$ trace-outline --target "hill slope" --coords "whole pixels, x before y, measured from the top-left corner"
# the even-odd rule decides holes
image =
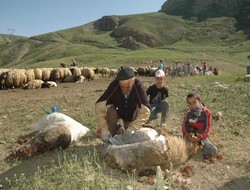
[[[92,65],[94,66],[106,64],[119,66],[125,64],[137,64],[142,63],[148,60],[163,58],[170,59],[186,59],[191,56],[187,54],[183,54],[183,52],[189,53],[194,52],[192,59],[202,59],[199,53],[194,53],[201,50],[200,46],[204,47],[204,53],[211,55],[204,57],[214,57],[213,52],[221,52],[221,59],[232,60],[232,51],[241,54],[247,55],[249,50],[249,41],[248,39],[249,31],[246,30],[242,31],[237,30],[236,26],[237,22],[233,17],[228,17],[212,18],[199,23],[196,18],[184,19],[182,17],[169,15],[160,12],[158,13],[152,13],[124,16],[107,16],[95,21],[82,26],[36,36],[29,38],[16,38],[10,42],[6,43],[0,43],[0,66],[5,67],[51,67],[58,66],[60,62],[69,63],[73,57],[82,65]],[[0,39],[2,39],[3,35],[0,35]],[[186,50],[187,46],[191,49]],[[137,52],[131,51],[132,50],[137,50]],[[155,51],[151,51],[153,47]]]

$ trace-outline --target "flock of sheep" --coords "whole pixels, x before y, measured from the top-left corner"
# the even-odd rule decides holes
[[[107,67],[93,68],[95,67],[72,67],[66,68],[60,67],[58,68],[46,68],[24,69],[0,69],[0,90],[7,89],[22,88],[26,89],[47,88],[57,86],[56,82],[73,82],[80,83],[85,81],[94,80],[98,80],[100,76],[107,76],[114,77],[118,73],[119,69],[111,69]],[[177,64],[172,67],[168,66],[163,68],[166,74],[175,77],[191,76],[198,73],[196,69],[193,65],[183,64]],[[134,71],[136,75],[145,76],[153,76],[158,68],[154,66],[141,66],[137,67],[131,67]]]
[[[98,77],[95,72],[93,68],[85,68],[72,67],[68,68],[46,68],[24,69],[0,69],[0,89],[17,88],[31,89],[42,88],[48,88],[54,86],[56,86],[56,82],[60,81],[61,82],[82,82],[86,80],[91,80],[98,79]]]

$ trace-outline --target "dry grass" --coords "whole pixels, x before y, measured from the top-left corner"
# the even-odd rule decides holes
[[[82,84],[59,84],[58,88],[42,89],[37,89],[25,91],[20,89],[4,91],[0,91],[1,96],[0,113],[0,126],[1,130],[0,137],[0,183],[4,189],[44,189],[45,185],[47,189],[127,189],[132,186],[135,189],[148,189],[153,188],[152,186],[137,182],[137,171],[129,173],[123,172],[119,170],[111,170],[104,165],[102,159],[99,157],[98,150],[101,145],[101,141],[95,138],[94,134],[97,127],[94,115],[94,106],[95,102],[105,89],[112,79],[107,77],[100,80]],[[174,129],[179,133],[183,117],[187,109],[185,98],[188,92],[194,90],[200,92],[206,104],[214,116],[219,111],[223,111],[223,119],[214,121],[211,134],[211,139],[217,143],[222,144],[221,152],[225,155],[223,159],[212,164],[202,162],[202,156],[199,154],[190,160],[189,164],[195,165],[195,174],[192,178],[192,186],[196,189],[207,189],[216,188],[225,189],[227,185],[233,188],[240,183],[242,188],[247,187],[246,177],[249,170],[249,163],[250,150],[249,146],[250,138],[250,121],[249,117],[250,113],[248,108],[250,93],[249,84],[239,80],[233,75],[224,75],[217,77],[202,77],[198,78],[194,77],[182,79],[175,79],[167,78],[166,82],[169,87],[171,93],[169,99],[171,105],[169,118],[167,123],[169,128]],[[82,139],[65,150],[58,150],[40,155],[24,160],[15,162],[6,158],[16,144],[16,140],[20,137],[24,137],[31,133],[30,125],[44,115],[43,108],[49,108],[53,106],[57,106],[61,108],[62,112],[66,114],[88,127],[92,131],[93,135]],[[147,87],[154,82],[154,78],[144,77],[140,77]],[[214,87],[213,83],[217,81],[224,85],[228,85],[227,89]],[[206,181],[206,187],[200,182],[205,179]],[[174,168],[175,171],[180,168]]]

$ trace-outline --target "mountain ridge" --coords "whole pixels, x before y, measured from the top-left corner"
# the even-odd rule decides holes
[[[193,16],[197,17],[200,21],[204,20],[208,18],[223,17],[223,16],[230,17],[235,17],[237,21],[238,25],[238,28],[242,29],[243,28],[249,28],[250,18],[250,1],[248,0],[167,0],[162,6],[160,12],[164,12],[168,14],[182,16],[186,18],[193,17]]]

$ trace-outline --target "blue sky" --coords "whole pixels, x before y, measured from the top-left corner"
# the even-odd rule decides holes
[[[136,14],[159,11],[161,7],[166,0],[0,0],[0,34],[7,34],[14,32],[13,34],[28,37],[73,27],[82,25],[100,18],[107,15],[123,15]],[[13,29],[15,30],[8,30]]]

